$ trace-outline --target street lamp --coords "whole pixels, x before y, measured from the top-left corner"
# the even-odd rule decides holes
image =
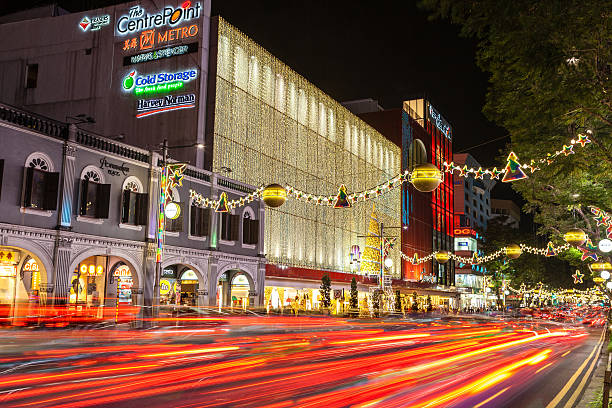
[[[168,162],[168,150],[173,149],[196,147],[199,149],[204,149],[204,144],[200,143],[195,143],[187,145],[182,145],[168,146],[168,139],[164,139],[161,146],[162,156],[162,166],[159,187],[159,202],[158,225],[157,244],[156,263],[153,293],[154,307],[154,315],[157,316],[159,312],[159,295],[160,289],[161,267],[163,252],[163,244],[165,233],[165,220],[168,215],[166,212],[166,184],[168,176],[168,169],[171,165]],[[187,163],[172,163],[171,166],[181,167],[184,168]]]

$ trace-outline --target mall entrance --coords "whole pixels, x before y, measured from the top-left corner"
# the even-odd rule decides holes
[[[217,286],[217,292],[216,305],[224,307],[239,308],[245,309],[250,306],[253,306],[250,295],[254,290],[254,285],[251,277],[246,273],[240,270],[230,270],[220,275]]]

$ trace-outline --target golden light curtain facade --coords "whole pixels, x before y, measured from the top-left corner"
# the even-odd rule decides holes
[[[345,184],[348,192],[369,189],[400,172],[400,149],[358,118],[228,23],[220,18],[218,43],[213,170],[229,167],[233,178],[254,185],[289,184],[301,190],[319,194],[336,195],[341,184]],[[365,239],[356,237],[367,234],[371,203],[355,203],[350,209],[338,209],[316,206],[290,199],[277,209],[265,208],[265,253],[271,263],[349,272],[350,248],[354,243],[364,247]],[[378,215],[386,225],[400,225],[400,190],[396,189],[375,200]],[[399,256],[395,253],[394,265],[400,265]],[[393,273],[399,277],[399,267],[394,266]]]

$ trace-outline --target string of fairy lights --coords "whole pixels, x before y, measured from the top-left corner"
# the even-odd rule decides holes
[[[521,164],[514,151],[509,153],[505,169],[499,170],[495,167],[491,169],[461,167],[452,163],[444,162],[442,170],[429,163],[416,166],[411,172],[406,170],[372,188],[356,192],[348,192],[344,183],[339,186],[337,195],[323,195],[307,192],[289,185],[283,186],[276,184],[258,188],[239,199],[229,200],[224,191],[218,199],[207,198],[194,190],[190,190],[190,195],[196,205],[205,208],[210,208],[218,212],[228,212],[235,208],[243,206],[257,199],[262,199],[269,205],[273,207],[281,205],[289,198],[315,205],[336,208],[350,208],[354,203],[366,201],[377,198],[384,194],[402,186],[405,182],[410,182],[418,191],[427,192],[434,191],[444,179],[444,173],[449,173],[462,177],[472,176],[477,179],[483,179],[486,175],[495,180],[503,175],[501,182],[511,182],[523,179],[528,177],[524,170],[529,169],[531,173],[542,169],[538,166],[542,164],[551,165],[559,155],[568,156],[575,153],[574,146],[578,145],[584,147],[591,142],[587,134],[579,134],[577,139],[572,139],[569,145],[564,144],[561,149],[551,153],[547,153],[544,158],[530,160],[530,164]],[[278,204],[270,205],[268,201]],[[610,223],[610,216],[606,220]],[[608,225],[612,234],[612,227]]]
[[[403,260],[408,261],[415,265],[424,263],[434,259],[440,263],[445,263],[450,259],[469,265],[477,265],[489,262],[502,257],[506,256],[512,259],[518,258],[523,252],[550,257],[555,256],[568,249],[572,246],[568,243],[556,247],[552,242],[549,242],[546,248],[540,248],[534,247],[524,244],[512,244],[498,250],[493,253],[483,256],[479,256],[475,251],[472,257],[463,257],[447,251],[435,251],[423,257],[419,257],[416,253],[410,256],[400,251],[400,255]]]

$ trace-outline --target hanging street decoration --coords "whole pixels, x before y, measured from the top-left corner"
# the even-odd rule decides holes
[[[547,245],[546,251],[544,255],[547,257],[549,257],[556,256],[558,253],[555,249],[554,245],[550,240]]]
[[[400,251],[401,258],[415,265],[424,263],[432,259],[438,260],[439,256],[442,260],[445,256],[444,253],[446,253],[448,258],[467,265],[476,265],[494,260],[505,256],[512,259],[516,259],[524,252],[536,255],[549,256],[555,255],[546,255],[550,253],[557,255],[569,249],[572,246],[567,243],[556,247],[550,241],[546,248],[541,248],[533,247],[523,244],[511,244],[491,254],[483,256],[479,256],[475,251],[471,257],[461,257],[451,252],[443,251],[436,251],[424,257],[420,257],[415,253],[412,257]]]
[[[339,189],[339,192],[334,203],[334,208],[348,208],[352,206],[348,200],[348,197],[346,192],[346,188],[344,184],[342,184]]]
[[[544,158],[528,160],[529,164],[520,164],[515,153],[511,151],[508,157],[508,164],[504,170],[499,170],[495,167],[492,169],[486,169],[480,168],[476,169],[465,166],[461,167],[452,163],[444,162],[443,172],[448,173],[453,173],[460,177],[468,177],[473,175],[474,178],[483,178],[484,175],[488,175],[492,179],[498,179],[503,174],[502,182],[511,182],[527,178],[528,177],[523,170],[529,169],[531,173],[541,170],[540,165],[549,165],[553,163],[557,157],[562,155],[565,157],[575,153],[573,148],[578,144],[583,148],[591,142],[587,134],[579,134],[577,139],[572,139],[569,145],[563,145],[560,150],[550,153],[546,153]]]
[[[584,274],[583,274],[578,270],[576,270],[575,274],[571,275],[574,279],[574,284],[579,284],[583,283],[583,280]]]
[[[573,228],[568,231],[564,234],[564,238],[566,242],[572,245],[579,246],[585,243],[587,237],[586,233],[582,230],[578,228]]]
[[[219,200],[215,209],[215,212],[224,213],[230,212],[230,210],[227,205],[228,199],[226,192],[222,192],[220,196]]]
[[[444,180],[444,173],[451,173],[458,172],[458,177],[467,177],[472,176],[477,179],[482,179],[487,175],[492,179],[498,179],[503,175],[501,182],[514,182],[528,177],[524,170],[529,169],[531,173],[540,170],[539,164],[550,164],[560,155],[568,156],[575,153],[573,149],[577,142],[582,148],[591,142],[587,135],[579,134],[577,140],[571,140],[571,145],[565,145],[553,154],[547,153],[545,158],[529,161],[529,164],[521,164],[514,152],[510,152],[507,159],[507,164],[504,170],[499,170],[495,167],[491,169],[461,167],[451,163],[444,162],[442,171],[431,163],[424,163],[416,166],[411,172],[407,170],[368,190],[349,193],[345,184],[341,184],[336,195],[320,195],[304,191],[288,185],[273,184],[258,188],[243,198],[234,200],[227,200],[226,205],[220,205],[220,200],[209,199],[190,189],[191,196],[198,206],[224,210],[226,206],[229,211],[234,208],[246,205],[256,199],[262,199],[267,206],[275,208],[284,204],[288,197],[311,204],[339,209],[351,208],[353,203],[371,200],[402,186],[406,182],[411,183],[419,192],[433,192]],[[598,222],[608,227],[608,238],[612,238],[612,217],[605,214]],[[180,184],[182,175],[172,173],[171,179]]]
[[[156,261],[159,264],[162,260],[165,230],[166,206],[172,202],[172,190],[173,188],[182,186],[182,182],[184,177],[184,172],[187,165],[184,163],[168,163],[162,167],[160,177],[160,193],[157,236]]]
[[[527,178],[528,177],[522,169],[517,157],[514,152],[510,152],[510,153],[507,159],[507,164],[505,168],[504,176],[501,181],[504,182],[511,182]]]

